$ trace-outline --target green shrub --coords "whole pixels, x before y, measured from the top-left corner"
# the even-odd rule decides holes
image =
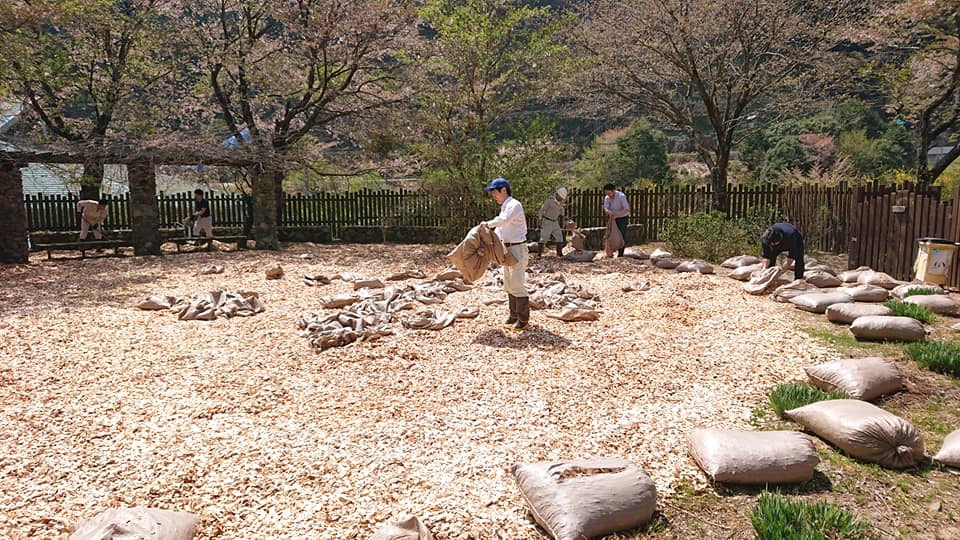
[[[938,342],[919,342],[911,343],[905,346],[905,352],[922,368],[960,378],[960,344],[949,342],[940,341]]]
[[[916,288],[908,291],[904,294],[903,298],[914,296],[921,296],[941,294],[941,293],[933,289]]]
[[[702,212],[679,217],[666,223],[660,231],[660,239],[670,244],[671,253],[681,257],[696,258],[718,263],[731,256],[759,251],[759,242],[755,238],[751,238],[744,229],[740,221],[728,219],[723,213],[717,212],[708,213]]]
[[[895,300],[888,300],[883,304],[891,310],[893,315],[898,316],[910,317],[924,323],[930,323],[936,319],[935,314],[927,307],[918,305]]]
[[[877,538],[869,525],[847,510],[828,502],[793,501],[775,493],[764,492],[750,514],[751,522],[757,535],[760,540],[857,540]]]
[[[825,392],[808,384],[798,383],[787,383],[779,385],[770,392],[769,399],[772,407],[779,417],[783,418],[785,411],[820,401],[835,399],[844,399],[848,397],[845,393],[836,391],[832,392]]]

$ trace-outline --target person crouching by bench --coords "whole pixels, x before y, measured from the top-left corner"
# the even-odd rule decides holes
[[[193,231],[193,236],[204,236],[208,238],[213,238],[212,216],[210,212],[209,203],[204,197],[204,192],[200,189],[194,190],[195,200],[195,210],[193,216],[194,220]]]
[[[92,229],[96,240],[102,240],[103,236],[102,231],[102,226],[107,214],[108,201],[102,198],[98,200],[82,200],[77,203],[76,210],[80,217],[81,233],[80,231],[79,241],[86,240],[89,230]]]

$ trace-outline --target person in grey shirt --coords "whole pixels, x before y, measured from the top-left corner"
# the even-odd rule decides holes
[[[537,248],[537,257],[541,258],[544,244],[552,242],[556,244],[556,251],[558,258],[563,256],[562,250],[566,243],[562,227],[564,212],[562,204],[567,195],[567,190],[563,187],[559,187],[552,196],[545,200],[538,213],[538,225],[540,228],[540,236]]]
[[[630,207],[625,194],[622,191],[616,190],[612,183],[608,183],[603,188],[605,195],[603,203],[603,207],[606,214],[613,217],[619,230],[624,240],[624,246],[626,242],[627,221],[630,214]],[[620,247],[618,254],[619,257],[623,257],[625,247]]]

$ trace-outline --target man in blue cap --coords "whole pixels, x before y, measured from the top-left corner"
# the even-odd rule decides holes
[[[525,214],[520,202],[513,198],[509,182],[503,178],[495,178],[484,189],[501,207],[500,214],[495,218],[483,223],[488,227],[494,230],[518,263],[512,266],[503,266],[504,287],[508,294],[510,314],[504,325],[517,331],[527,329],[530,315],[528,293],[525,286],[525,272],[529,256],[526,244],[527,231]]]

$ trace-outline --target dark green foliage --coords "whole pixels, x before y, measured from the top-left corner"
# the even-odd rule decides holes
[[[728,219],[725,214],[717,212],[708,213],[702,212],[679,217],[664,225],[660,233],[661,240],[669,243],[672,252],[677,256],[701,259],[717,263],[734,254],[748,253],[758,250],[757,241],[745,231],[742,222]]]
[[[813,403],[826,400],[839,399],[845,399],[849,396],[842,392],[825,392],[808,384],[796,383],[787,383],[779,385],[771,391],[768,397],[772,407],[779,417],[783,417],[785,411],[804,406]]]
[[[636,122],[613,142],[599,138],[585,150],[573,167],[580,187],[599,187],[609,182],[622,186],[658,184],[669,184],[673,179],[673,173],[668,164],[665,137],[662,132],[652,129],[649,123],[641,120]]]
[[[812,502],[797,500],[791,500],[777,493],[764,492],[750,514],[751,522],[757,535],[760,540],[863,540],[877,537],[869,525],[847,510],[826,501]]]
[[[922,306],[895,300],[888,300],[883,304],[892,311],[892,315],[897,316],[910,317],[926,324],[930,323],[935,320],[936,316],[929,308]]]
[[[936,342],[917,342],[908,344],[904,348],[905,352],[922,368],[960,378],[960,344],[950,342],[938,341]]]

